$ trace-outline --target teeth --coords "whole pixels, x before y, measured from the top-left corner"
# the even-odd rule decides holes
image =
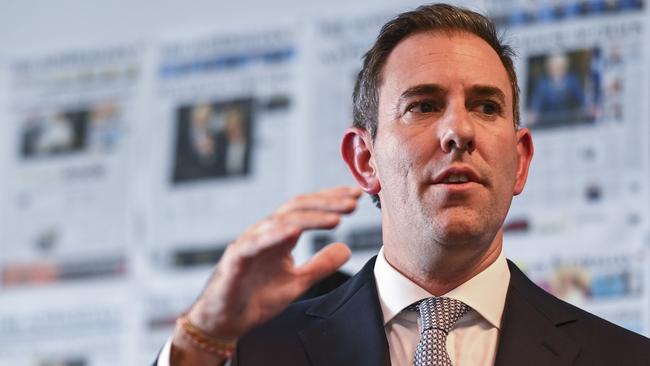
[[[451,174],[443,181],[446,183],[464,183],[469,181],[467,180],[469,180],[467,176],[463,174]]]

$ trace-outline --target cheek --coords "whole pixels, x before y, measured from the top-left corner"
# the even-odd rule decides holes
[[[513,127],[509,125],[504,125],[511,123],[508,121],[502,121],[503,125],[493,129],[488,129],[484,130],[486,138],[483,140],[488,144],[484,147],[490,150],[490,156],[494,159],[500,160],[503,165],[512,165],[514,161],[516,166],[517,154],[517,137]]]
[[[398,180],[403,181],[421,170],[424,165],[430,160],[430,156],[426,147],[418,138],[416,135],[408,135],[390,132],[392,133],[380,141],[375,150],[376,156],[377,168],[381,180],[385,183],[392,181],[395,182]],[[427,143],[431,145],[433,141]]]
[[[506,191],[512,195],[516,179],[518,164],[517,153],[515,149],[505,150],[501,149],[494,154],[493,160],[498,168],[493,171],[499,181],[500,189]]]
[[[387,132],[381,142],[384,155],[387,158],[395,160],[399,159],[404,160],[415,160],[422,154],[423,134],[419,133],[415,133],[414,129],[394,127]]]
[[[407,133],[400,134],[395,141],[395,154],[400,154],[414,166],[426,165],[433,158],[437,145],[436,138],[432,132],[426,128],[411,128]]]

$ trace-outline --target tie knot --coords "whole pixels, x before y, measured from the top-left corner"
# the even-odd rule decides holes
[[[419,312],[421,321],[421,332],[431,329],[439,329],[448,333],[453,326],[469,309],[467,305],[460,301],[454,299],[443,297],[430,297],[413,304],[406,309]]]

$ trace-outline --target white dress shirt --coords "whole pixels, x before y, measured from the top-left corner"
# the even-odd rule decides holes
[[[447,350],[454,366],[485,366],[494,364],[502,317],[510,277],[510,273],[502,251],[496,261],[480,273],[443,296],[461,301],[471,308],[453,327],[447,337]],[[414,355],[419,339],[418,313],[404,310],[409,305],[432,295],[407,278],[388,263],[385,258],[382,247],[377,257],[374,269],[379,299],[383,315],[385,330],[388,342],[392,366],[413,366]]]
[[[493,366],[510,275],[510,273],[502,251],[496,261],[480,273],[443,296],[461,301],[471,308],[453,327],[447,336],[447,350],[454,366]],[[416,301],[433,296],[404,276],[386,261],[382,247],[377,257],[374,269],[379,299],[382,311],[392,366],[412,366],[416,347],[419,341],[419,333],[418,316],[416,312],[402,310]],[[170,366],[171,339],[170,337],[159,355],[157,366]]]

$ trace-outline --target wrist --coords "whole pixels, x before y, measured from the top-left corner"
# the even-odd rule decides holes
[[[227,311],[223,305],[219,303],[206,303],[204,299],[200,298],[197,302],[190,307],[184,315],[191,324],[203,333],[211,337],[218,339],[226,339],[230,340],[239,338],[244,333],[240,330],[241,324],[241,320],[238,315]]]
[[[199,350],[203,353],[219,359],[228,359],[233,356],[236,346],[237,338],[231,337],[218,337],[212,334],[207,333],[196,325],[189,317],[186,312],[177,319],[175,341],[180,341],[184,347],[190,346],[195,349]]]

